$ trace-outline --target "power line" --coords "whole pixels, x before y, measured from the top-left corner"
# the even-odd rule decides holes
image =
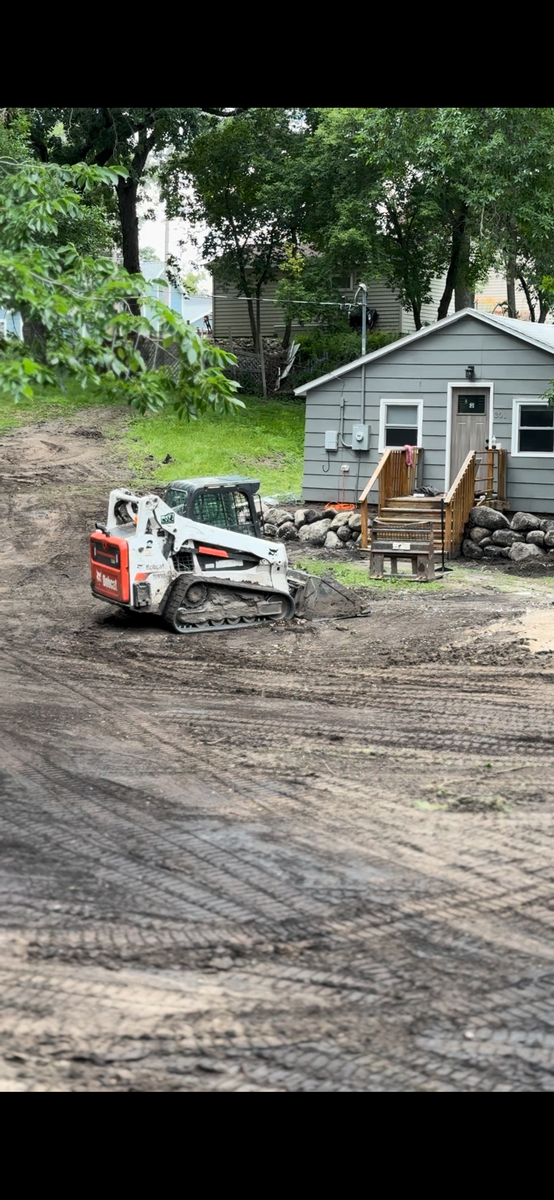
[[[225,299],[233,302],[238,301],[250,302],[254,304],[261,303],[270,303],[278,307],[283,307],[287,305],[305,304],[315,306],[333,306],[343,308],[351,308],[356,306],[348,302],[331,302],[300,300],[295,300],[282,302],[269,298],[251,298],[243,296],[231,296],[227,294],[212,294],[212,299]]]

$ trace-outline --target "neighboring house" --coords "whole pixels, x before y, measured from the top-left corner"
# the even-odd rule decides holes
[[[211,323],[212,311],[212,297],[199,296],[185,297],[180,290],[169,284],[165,276],[165,263],[159,262],[141,262],[141,272],[147,281],[162,278],[163,284],[152,284],[150,290],[152,296],[177,312],[189,323],[204,331],[206,316]],[[151,316],[153,311],[146,304],[145,309],[146,315]]]
[[[505,276],[499,272],[491,271],[482,287],[475,295],[475,308],[479,311],[503,315],[507,307],[507,289]],[[526,297],[519,283],[516,283],[515,293],[516,309],[518,318],[526,321],[530,320],[530,313]],[[546,318],[546,323],[553,324],[553,314],[549,313]]]
[[[141,271],[146,280],[153,280],[159,277],[163,278],[163,285],[152,283],[150,291],[152,296],[160,300],[182,316],[187,322],[203,331],[205,327],[205,317],[211,322],[212,310],[212,302],[211,297],[201,296],[185,297],[180,290],[171,286],[165,278],[165,263],[161,262],[141,262]],[[13,333],[22,338],[22,320],[20,314],[10,312],[4,309],[0,309],[0,336]],[[146,313],[150,316],[152,311],[145,306]]]
[[[0,337],[4,337],[12,335],[22,338],[22,320],[20,314],[9,311],[10,310],[0,308]]]
[[[213,332],[216,340],[251,337],[251,331],[246,298],[239,296],[237,290],[213,274]],[[367,286],[367,305],[378,312],[377,331],[412,332],[415,328],[412,313],[405,311],[393,289],[385,281],[370,281]],[[275,303],[274,297],[279,280],[265,284],[260,308],[262,335],[267,338],[282,338],[285,331],[285,316],[282,308]],[[432,286],[433,299],[431,303],[422,307],[422,324],[435,323],[439,301],[444,287],[443,279],[436,279]],[[337,294],[337,304],[343,297],[346,303],[355,301],[356,285],[354,277],[350,275],[334,279],[333,284]],[[298,320],[292,323],[293,334],[313,325],[310,321],[303,326]]]
[[[306,397],[306,421],[303,499],[315,501],[342,499],[356,502],[388,447],[420,446],[419,484],[447,493],[471,451],[482,453],[497,442],[507,454],[506,499],[512,509],[554,513],[554,412],[542,397],[554,375],[554,326],[527,322],[466,309],[382,349],[364,356],[297,389],[296,394]],[[376,500],[377,491],[372,489],[369,502]],[[356,425],[363,437],[356,443]],[[338,450],[325,449],[335,442]]]

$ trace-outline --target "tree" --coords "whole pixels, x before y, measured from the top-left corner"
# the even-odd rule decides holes
[[[243,404],[236,396],[237,384],[227,378],[223,371],[237,360],[205,342],[175,312],[148,296],[148,285],[141,275],[132,276],[111,259],[81,254],[73,244],[59,245],[60,224],[77,222],[85,194],[100,185],[115,185],[126,168],[102,168],[79,164],[71,167],[13,162],[0,180],[0,306],[19,311],[35,332],[32,350],[18,342],[5,343],[0,350],[0,390],[18,399],[33,397],[35,384],[60,384],[71,376],[84,386],[106,387],[112,395],[121,394],[140,411],[157,410],[170,402],[179,415],[194,418],[209,408],[221,413]],[[171,349],[171,367],[155,367],[160,335],[163,346]],[[147,299],[152,318],[131,311],[131,301]],[[151,349],[153,362],[149,367],[144,350]],[[155,337],[154,321],[159,322],[159,333]]]
[[[159,261],[159,256],[155,249],[149,246],[147,247],[142,247],[140,250],[140,258],[145,262],[154,262]]]
[[[444,273],[445,281],[437,318],[445,317],[454,296],[456,311],[472,304],[476,284],[499,257],[514,274],[517,262],[537,261],[535,277],[539,278],[552,223],[552,109],[389,108],[319,110],[314,117],[308,151],[314,180],[311,193],[321,198],[310,208],[307,233],[329,261],[349,268],[357,261],[365,272],[384,277],[395,287],[405,306],[412,310],[416,327],[420,328],[422,304],[429,301],[431,279]],[[531,253],[531,230],[536,232]]]
[[[279,265],[285,260],[287,252],[298,247],[305,219],[305,200],[301,185],[303,132],[296,125],[290,110],[261,108],[213,121],[206,131],[199,134],[186,152],[169,155],[159,174],[168,215],[185,217],[195,226],[209,226],[203,244],[204,257],[217,265],[218,277],[232,284],[246,300],[252,336],[256,349],[260,349],[260,312],[262,291],[267,282],[276,278]]]
[[[201,127],[204,119],[212,113],[238,110],[214,110],[198,108],[50,108],[29,110],[31,140],[42,163],[55,162],[65,166],[82,162],[103,167],[116,163],[128,168],[126,175],[119,176],[115,185],[124,266],[130,274],[140,273],[140,261],[137,205],[140,183],[146,172],[152,156],[163,156],[171,150],[183,151]],[[136,301],[131,306],[138,312]]]

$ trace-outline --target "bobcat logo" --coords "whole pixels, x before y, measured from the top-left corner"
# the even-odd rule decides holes
[[[170,524],[174,522],[175,518],[174,513],[170,513],[162,516],[161,520],[161,524]]]

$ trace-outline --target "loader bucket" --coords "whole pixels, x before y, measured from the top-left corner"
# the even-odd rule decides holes
[[[317,619],[355,617],[365,615],[366,611],[355,594],[330,577],[321,578],[299,571],[289,571],[288,575],[290,587],[295,599],[295,616],[310,620]]]

